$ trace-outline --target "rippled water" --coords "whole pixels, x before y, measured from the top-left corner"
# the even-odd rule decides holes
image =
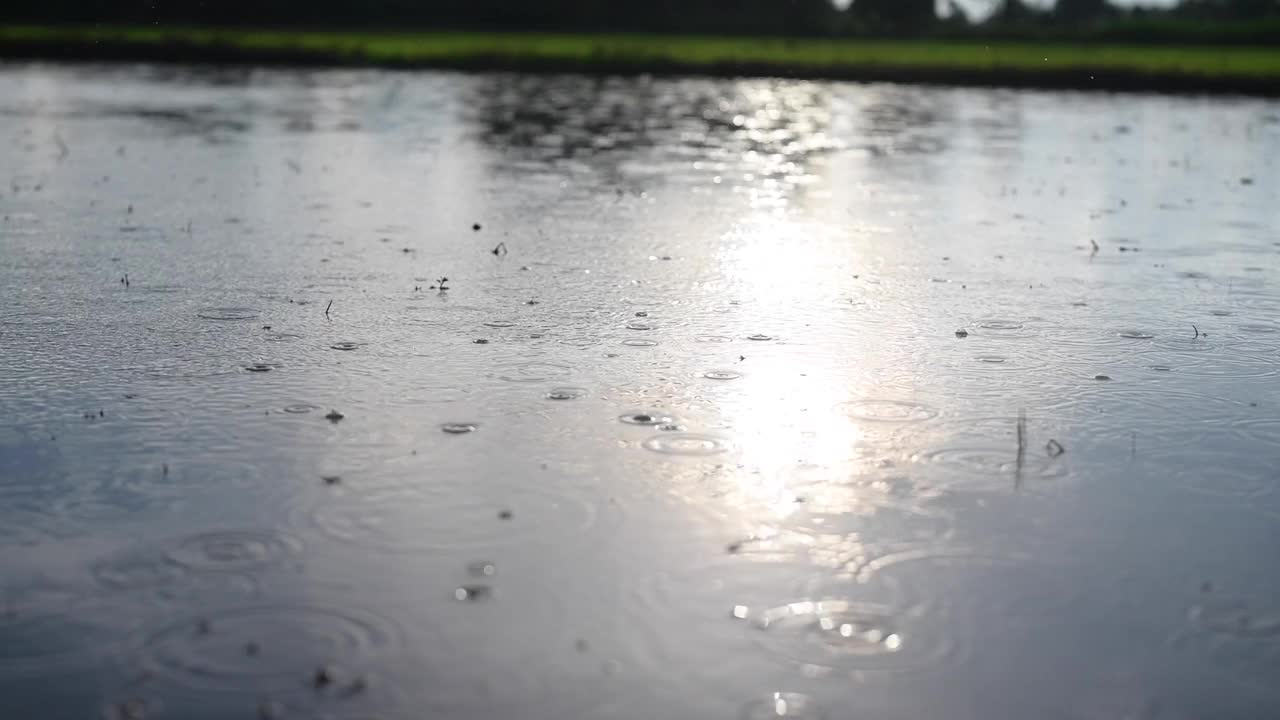
[[[8,717],[287,718],[1260,718],[1280,715],[1280,268],[1280,106],[1270,101],[1013,92],[783,81],[11,65],[0,69],[0,687]]]

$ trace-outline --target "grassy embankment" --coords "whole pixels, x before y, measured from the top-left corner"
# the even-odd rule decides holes
[[[193,28],[0,26],[0,57],[102,60],[153,60],[497,69],[757,75],[963,83],[1071,88],[1243,92],[1280,96],[1280,48],[1242,46],[1079,44],[1007,41],[925,40],[800,39],[650,35],[303,31]]]

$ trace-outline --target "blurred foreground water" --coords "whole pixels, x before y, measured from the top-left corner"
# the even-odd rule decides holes
[[[1258,718],[1280,716],[1280,205],[1280,104],[1264,101],[1043,93],[779,81],[13,65],[0,67],[0,690],[10,717],[71,718],[973,718]]]

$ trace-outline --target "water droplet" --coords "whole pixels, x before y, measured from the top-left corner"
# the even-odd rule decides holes
[[[475,432],[478,428],[477,424],[469,423],[445,423],[440,426],[442,431],[449,434],[465,434]]]
[[[704,373],[703,377],[714,380],[734,380],[742,377],[741,374],[733,371],[723,370],[712,370]]]
[[[723,453],[731,449],[730,443],[722,438],[706,435],[677,432],[672,432],[651,437],[642,444],[644,448],[663,454],[682,456],[709,456]]]
[[[496,575],[496,565],[491,561],[474,561],[467,564],[467,572],[474,577],[491,577]]]
[[[767,696],[747,703],[741,713],[742,720],[774,720],[778,718],[791,718],[797,720],[826,720],[827,714],[812,698],[804,694],[789,692],[774,692]]]
[[[624,423],[636,425],[653,426],[674,422],[672,417],[661,413],[651,412],[636,412],[634,413],[629,413],[619,416],[619,420]]]
[[[461,602],[477,602],[489,599],[492,595],[492,589],[488,585],[478,584],[471,584],[457,587],[454,592],[455,599]]]
[[[653,340],[636,338],[637,339],[628,339],[621,342],[622,345],[633,347],[653,347],[659,344],[657,341]]]
[[[574,387],[557,387],[547,392],[545,397],[550,400],[563,401],[578,399],[584,397],[587,393],[586,389]]]
[[[196,312],[198,317],[204,319],[222,321],[237,321],[257,319],[260,315],[260,311],[254,308],[242,307],[209,307],[200,309]]]
[[[747,618],[752,626],[762,631],[761,638],[764,645],[801,663],[827,667],[862,668],[890,668],[898,664],[897,654],[904,653],[906,662],[919,658],[916,652],[906,652],[912,647],[904,631],[899,627],[900,617],[886,606],[835,599],[798,601],[754,613]]]

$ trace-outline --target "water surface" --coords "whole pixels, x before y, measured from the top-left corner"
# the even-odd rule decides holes
[[[1280,496],[1280,213],[1277,209],[1280,105],[1265,101],[1013,92],[786,81],[6,65],[0,81],[0,690],[13,713],[46,718],[417,717],[632,718],[1256,718],[1280,715]]]

